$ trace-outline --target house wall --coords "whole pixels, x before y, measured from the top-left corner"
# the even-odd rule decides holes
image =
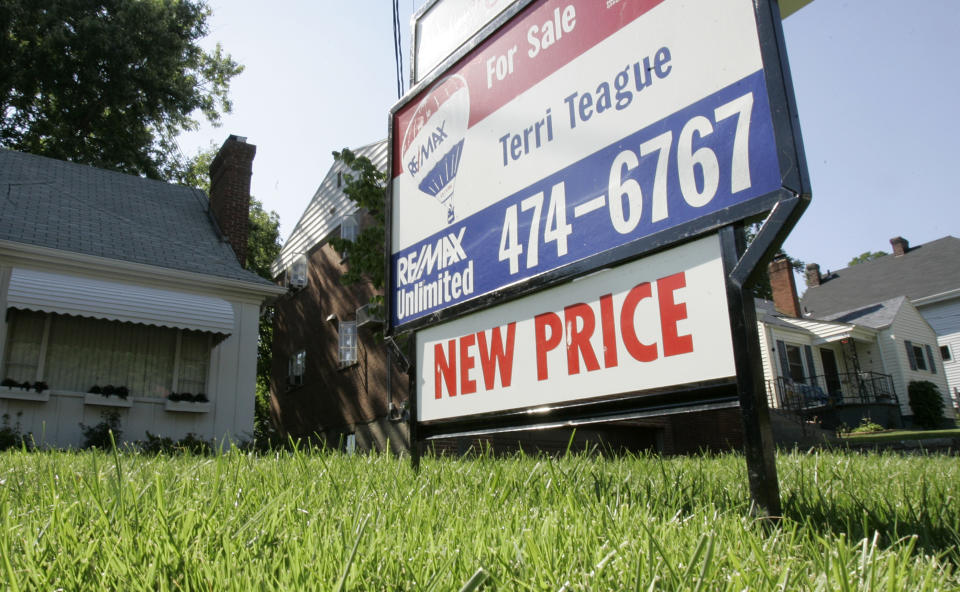
[[[909,405],[908,386],[912,380],[927,380],[935,384],[944,396],[946,405],[945,414],[949,417],[953,417],[953,410],[950,404],[943,366],[937,351],[937,335],[912,304],[905,302],[889,327],[881,331],[878,339],[880,352],[886,372],[892,376],[899,399],[901,411],[906,418],[913,415]],[[905,344],[908,340],[921,347],[929,345],[934,351],[934,362],[937,366],[936,373],[926,370],[911,370]]]
[[[358,363],[342,370],[339,366],[339,343],[337,326],[326,320],[331,314],[342,320],[354,320],[357,308],[368,303],[375,290],[368,284],[342,285],[340,277],[346,270],[338,253],[326,243],[308,253],[308,286],[280,297],[275,304],[272,378],[271,383],[272,409],[276,422],[285,435],[320,440],[337,447],[351,433],[356,435],[358,450],[385,449],[388,440],[395,451],[408,449],[409,437],[406,422],[400,420],[399,411],[391,416],[389,405],[391,400],[398,409],[407,401],[408,378],[395,366],[388,368],[386,346],[367,328],[358,329]],[[306,351],[306,366],[302,385],[290,386],[287,382],[289,361],[301,350]]]
[[[772,339],[771,328],[761,321],[758,321],[758,332],[765,389],[769,407],[775,407],[777,402],[775,391],[772,381],[777,374],[773,369],[772,360],[776,354],[773,350],[776,341]]]
[[[808,361],[804,355],[803,363],[806,376],[819,376],[823,374],[822,362],[819,353],[819,347],[827,347],[834,350],[836,354],[841,373],[846,371],[844,365],[844,358],[838,348],[830,345],[813,345],[814,337],[808,333],[803,332],[759,322],[758,330],[760,337],[762,352],[762,361],[768,401],[773,408],[780,406],[776,391],[775,380],[783,374],[780,366],[779,355],[776,349],[778,341],[783,341],[786,345],[811,346],[813,350],[813,358],[814,364],[812,369],[808,367]]]
[[[762,362],[768,400],[773,408],[780,406],[773,381],[783,375],[776,346],[777,340],[789,345],[803,346],[808,345],[812,348],[813,360],[813,368],[808,368],[808,361],[804,354],[803,359],[805,375],[821,377],[825,375],[821,353],[822,348],[833,351],[836,359],[838,372],[843,380],[843,375],[854,372],[854,366],[846,347],[838,341],[825,343],[816,335],[803,331],[761,322],[757,326],[760,337]],[[884,364],[879,346],[874,342],[855,339],[854,344],[861,371],[889,374]],[[897,392],[901,400],[906,396],[906,391],[900,392],[899,387]],[[819,384],[823,388],[823,378]]]
[[[938,346],[945,346],[949,348],[951,355],[951,360],[941,360],[944,368],[954,407],[960,406],[960,298],[918,307],[919,312],[931,326],[937,335]]]
[[[202,412],[167,411],[166,399],[132,396],[125,403],[115,398],[99,400],[79,392],[51,390],[47,401],[28,401],[9,397],[23,396],[19,391],[0,393],[0,415],[8,414],[11,427],[18,423],[21,433],[30,433],[39,445],[63,448],[82,446],[84,439],[80,423],[93,426],[101,422],[105,411],[116,410],[120,417],[121,441],[144,441],[147,431],[154,435],[180,439],[191,433],[203,439],[238,443],[252,438],[259,311],[259,300],[234,298],[232,302],[235,324],[233,333],[215,346],[211,353],[206,392],[210,401],[209,405],[186,406]],[[0,311],[5,311],[10,267],[0,267]],[[0,316],[0,360],[4,360],[4,349],[6,345],[6,313]]]

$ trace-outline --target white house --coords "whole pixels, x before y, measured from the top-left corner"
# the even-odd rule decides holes
[[[43,446],[75,447],[84,443],[80,423],[91,427],[104,420],[104,411],[117,411],[124,441],[146,440],[146,433],[178,439],[192,433],[203,439],[238,441],[252,436],[258,323],[262,303],[284,290],[242,268],[246,249],[250,175],[255,147],[231,135],[211,166],[211,199],[199,190],[8,150],[0,150],[0,311],[0,380],[0,413]]]
[[[854,428],[864,416],[891,427],[899,426],[902,418],[909,420],[913,413],[909,405],[908,388],[910,382],[926,380],[936,385],[945,398],[945,416],[954,417],[954,411],[949,401],[946,378],[937,348],[937,334],[907,297],[901,296],[817,317],[811,314],[801,315],[789,263],[776,259],[770,266],[769,274],[775,302],[759,300],[757,304],[760,344],[769,405],[773,408],[789,409],[819,416],[829,428],[844,423]]]
[[[871,261],[823,274],[815,263],[807,266],[808,288],[801,301],[803,315],[823,318],[901,296],[905,296],[935,331],[937,340],[928,343],[932,348],[931,358],[946,375],[947,387],[954,407],[960,407],[960,306],[960,240],[952,236],[947,236],[912,248],[906,239],[897,237],[891,239],[892,253]]]

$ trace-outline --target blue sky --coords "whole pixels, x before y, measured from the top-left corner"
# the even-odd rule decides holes
[[[844,268],[850,258],[864,251],[890,250],[889,238],[900,235],[916,245],[947,235],[960,235],[960,197],[954,194],[960,169],[960,66],[960,0],[816,0],[783,22],[813,191],[812,203],[784,246],[788,253],[807,262],[818,262],[823,270]],[[213,143],[219,145],[230,133],[245,136],[258,147],[252,182],[252,194],[281,215],[281,237],[286,240],[333,160],[331,151],[367,144],[386,137],[388,110],[396,101],[390,3],[385,0],[359,0],[351,2],[289,2],[266,5],[250,0],[211,0],[214,14],[206,44],[218,43],[247,69],[232,84],[233,111],[219,128],[202,127],[179,142],[185,155]],[[401,0],[405,78],[408,74],[409,20],[422,1]]]

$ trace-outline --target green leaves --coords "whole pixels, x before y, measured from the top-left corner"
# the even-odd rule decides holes
[[[342,151],[333,153],[335,160],[347,166],[352,172],[345,175],[344,193],[357,204],[365,214],[361,229],[354,241],[337,238],[330,239],[331,244],[348,262],[348,270],[341,278],[342,283],[349,285],[365,279],[369,281],[376,290],[382,290],[385,282],[385,202],[386,174],[378,170],[374,164],[365,156],[357,157],[349,148]]]
[[[888,254],[881,251],[876,251],[872,252],[866,251],[859,255],[852,258],[848,263],[848,267],[862,263],[869,262],[884,256]]]
[[[229,82],[244,69],[219,47],[207,53],[196,44],[206,33],[210,10],[204,0],[7,0],[0,11],[0,44],[4,58],[0,74],[0,146],[156,179],[171,179],[180,159],[174,140],[180,132],[197,128],[196,112],[215,125],[223,113],[230,111]]]

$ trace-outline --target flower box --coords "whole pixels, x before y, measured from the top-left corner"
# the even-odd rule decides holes
[[[49,401],[50,393],[50,389],[45,389],[38,393],[33,389],[28,390],[18,387],[0,387],[0,398],[6,399],[27,401],[40,402],[45,402]]]
[[[165,400],[165,410],[169,412],[203,413],[209,412],[212,408],[212,403],[208,402],[197,402],[175,401]]]
[[[132,401],[128,399],[122,399],[118,397],[108,397],[101,395],[88,393],[84,395],[84,404],[87,405],[128,408],[132,406]]]

